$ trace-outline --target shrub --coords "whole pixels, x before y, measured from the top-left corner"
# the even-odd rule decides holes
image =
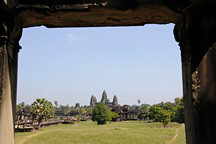
[[[168,110],[162,108],[162,107],[154,105],[154,106],[151,107],[149,111],[150,111],[149,114],[150,112],[150,117],[153,121],[158,122],[162,122],[164,127],[166,127],[171,120],[171,118],[172,112]]]
[[[119,114],[115,112],[111,112],[112,121],[117,121],[119,117]]]
[[[161,122],[162,122],[164,127],[166,127],[169,123],[171,120],[171,118],[172,112],[171,112],[167,110],[161,110],[161,114],[160,112],[161,118]]]
[[[105,124],[108,122],[106,121],[111,121],[112,119],[112,112],[110,110],[105,104],[99,103],[100,104],[96,104],[95,108],[93,109],[92,116],[92,120],[97,122],[97,124],[102,125],[100,124]]]

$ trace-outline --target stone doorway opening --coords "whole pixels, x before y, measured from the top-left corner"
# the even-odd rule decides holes
[[[130,1],[126,2],[121,0],[116,2],[112,0],[106,1],[100,0],[95,3],[91,1],[78,1],[74,2],[62,1],[34,1],[28,2],[26,1],[6,0],[0,2],[1,19],[0,26],[0,69],[1,67],[0,76],[1,81],[0,86],[1,106],[0,117],[0,142],[7,144],[14,144],[14,134],[13,123],[16,103],[17,81],[17,71],[18,53],[20,48],[19,41],[22,35],[23,28],[39,26],[56,27],[81,27],[120,26],[141,26],[145,24],[160,24],[175,23],[175,28],[174,35],[179,44],[181,50],[183,89],[185,112],[186,134],[187,144],[201,144],[206,143],[211,144],[215,144],[215,132],[216,128],[213,113],[216,106],[215,101],[215,85],[216,79],[214,74],[216,70],[214,67],[215,61],[215,48],[213,45],[215,42],[215,15],[213,12],[216,3],[203,0],[196,1],[188,0],[178,0],[172,1],[164,0],[148,1],[144,0]],[[194,89],[194,83],[192,74],[198,69],[198,73],[195,74],[198,79],[197,83],[198,89]],[[2,129],[7,129],[2,133]]]
[[[33,98],[49,96],[50,100],[63,99],[65,94],[66,101],[71,101],[70,98],[75,97],[72,100],[74,105],[80,95],[90,95],[96,93],[98,96],[102,90],[106,89],[112,93],[116,91],[121,95],[129,97],[134,91],[139,91],[134,95],[138,97],[132,102],[136,103],[138,99],[147,96],[147,101],[151,104],[163,101],[170,101],[177,97],[182,97],[182,84],[181,73],[180,50],[172,34],[174,25],[147,25],[143,27],[97,28],[89,28],[59,29],[35,28],[25,29],[21,41],[22,49],[20,53],[18,89],[18,103],[24,99],[29,103]],[[80,92],[83,84],[87,90],[84,93]],[[154,93],[154,86],[157,82],[158,92]],[[136,83],[137,88],[127,91]],[[83,100],[84,104],[89,104],[89,100]],[[128,99],[124,99],[122,103],[127,103]],[[65,88],[61,86],[65,82]],[[65,91],[64,95],[60,91]],[[59,70],[54,70],[59,67]],[[84,83],[85,79],[88,82]],[[150,77],[154,75],[154,78]],[[154,94],[156,97],[154,100]],[[176,84],[176,86],[171,86]]]
[[[19,77],[18,90],[18,101],[25,99],[29,101],[39,97],[45,97],[52,101],[56,100],[60,100],[60,103],[67,101],[67,104],[75,104],[75,103],[83,100],[79,98],[79,91],[75,91],[76,87],[78,89],[77,85],[84,86],[74,75],[73,71],[76,71],[76,74],[81,73],[80,77],[85,77],[89,70],[91,74],[86,76],[92,78],[92,74],[102,69],[106,69],[106,72],[99,78],[108,76],[108,79],[104,78],[105,84],[108,80],[108,86],[103,84],[101,89],[87,87],[88,91],[82,94],[89,100],[83,102],[89,105],[90,95],[96,91],[98,96],[103,89],[108,89],[108,93],[114,94],[116,89],[120,102],[123,104],[130,100],[121,98],[121,95],[125,96],[124,92],[121,91],[124,87],[117,88],[122,82],[117,82],[113,91],[110,87],[116,78],[109,77],[108,73],[117,73],[118,77],[128,69],[126,68],[135,65],[136,72],[130,71],[130,73],[126,73],[124,77],[120,78],[119,81],[123,80],[127,83],[131,82],[132,76],[137,75],[134,79],[130,86],[134,85],[138,81],[140,88],[129,91],[129,95],[136,91],[140,92],[134,95],[139,96],[133,101],[133,105],[137,103],[137,99],[141,99],[143,103],[148,103],[149,100],[151,104],[163,101],[172,101],[176,97],[182,97],[181,76],[180,51],[172,35],[174,25],[147,25],[143,27],[115,28],[101,28],[71,29],[59,29],[33,28],[24,30],[22,39],[21,40],[22,49],[20,53]],[[153,96],[155,95],[153,85],[156,84],[156,80],[150,83],[152,73],[155,74],[154,79],[158,79],[157,85],[158,91],[154,100]],[[101,61],[98,68],[91,64],[88,63],[94,58],[93,62]],[[102,33],[104,32],[106,36],[100,36],[100,43],[98,43],[98,33]],[[94,79],[97,81],[97,77],[93,79],[86,79],[91,83],[83,84],[86,85],[90,85]],[[110,59],[114,60],[118,64],[108,63]],[[110,37],[110,35],[118,35],[116,40]],[[179,83],[173,87],[177,89],[172,88],[168,89],[169,87],[174,85],[174,83]],[[88,71],[83,70],[83,66],[89,68]],[[48,43],[51,34],[54,38]],[[102,45],[102,43],[108,44],[113,41],[115,42],[108,45]],[[71,76],[66,79],[62,76],[64,75]],[[95,82],[98,84],[93,87],[98,87],[101,82]],[[172,51],[166,53],[163,55],[162,51]],[[139,35],[134,42],[133,37]],[[88,42],[88,45],[81,43],[84,41]],[[61,87],[62,83],[65,83],[66,87]],[[107,72],[106,66],[112,71]],[[93,48],[99,44],[100,48]],[[133,38],[131,41],[124,42],[129,39]],[[64,37],[65,42],[59,37]],[[151,31],[146,35],[144,33],[148,31]],[[178,91],[179,95],[178,95],[173,91]],[[164,100],[162,97],[170,97]],[[57,67],[61,70],[55,71]],[[157,56],[157,60],[155,63],[154,60]],[[48,54],[52,50],[52,55]],[[100,51],[96,55],[95,51]],[[137,59],[133,59],[137,54]],[[151,64],[146,66],[146,62]],[[26,69],[28,69],[28,74],[26,74]],[[85,33],[85,31],[90,31],[89,33]],[[56,31],[59,35],[55,35]],[[123,58],[119,56],[123,54]],[[162,64],[166,62],[166,66]],[[143,87],[144,91],[140,91]],[[61,92],[65,90],[65,94]],[[24,92],[26,88],[28,91]],[[54,90],[59,89],[58,92]],[[146,95],[148,98],[144,99]],[[55,44],[51,43],[55,41]],[[61,51],[67,51],[64,53]],[[147,51],[147,54],[143,53]],[[172,91],[170,93],[166,91]],[[27,96],[30,96],[28,100]],[[37,93],[35,90],[36,86]]]

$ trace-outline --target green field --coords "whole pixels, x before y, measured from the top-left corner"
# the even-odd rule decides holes
[[[43,128],[38,131],[26,133],[16,133],[16,144],[185,144],[184,128],[183,125],[171,123],[168,128],[162,128],[162,125],[159,123],[145,123],[140,121],[124,122],[114,122],[110,124],[99,126],[94,123],[90,121],[88,122],[83,122],[77,123],[73,125],[66,125],[60,124],[55,126],[51,126],[46,128]]]

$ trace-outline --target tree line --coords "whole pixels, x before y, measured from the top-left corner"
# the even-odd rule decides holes
[[[142,104],[139,106],[136,105],[127,107],[127,108],[130,115],[132,111],[132,114],[137,115],[138,120],[143,120],[147,122],[162,122],[165,128],[167,126],[169,122],[185,123],[184,122],[184,112],[183,99],[179,98],[176,98],[174,102],[163,102],[156,104],[152,105],[146,104]],[[105,124],[106,122],[107,121],[116,120],[116,118],[120,117],[121,113],[112,112],[109,107],[102,103],[98,103],[93,110],[92,116],[92,120],[95,121],[97,121],[98,124]]]
[[[184,123],[184,112],[183,99],[177,97],[174,102],[163,102],[156,104],[152,105],[146,104],[139,104],[141,103],[139,100],[138,105],[131,106],[127,105],[127,111],[125,111],[125,105],[123,106],[118,105],[117,107],[110,107],[103,103],[98,103],[94,106],[82,106],[77,102],[75,106],[63,105],[59,105],[57,101],[53,103],[43,98],[41,99],[37,99],[30,105],[26,104],[23,102],[17,105],[16,121],[21,121],[26,118],[29,121],[36,122],[39,128],[42,121],[46,121],[50,119],[55,119],[63,117],[72,117],[76,120],[87,120],[91,119],[99,124],[105,124],[109,121],[116,121],[123,115],[132,114],[136,116],[137,120],[141,120],[149,122],[162,122],[165,128],[169,122],[173,122]]]

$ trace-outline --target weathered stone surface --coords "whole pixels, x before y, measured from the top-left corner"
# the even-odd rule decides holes
[[[216,32],[216,15],[215,10],[216,6],[216,2],[211,0],[123,0],[20,0],[20,4],[15,0],[0,0],[0,70],[0,96],[2,99],[2,103],[0,106],[0,130],[4,129],[6,125],[10,127],[6,134],[0,131],[0,139],[7,138],[6,141],[0,141],[0,143],[9,144],[13,143],[12,137],[13,129],[11,129],[13,118],[11,115],[15,111],[17,72],[17,54],[19,45],[18,41],[21,36],[21,29],[24,28],[37,26],[56,27],[88,27],[111,26],[141,26],[147,24],[160,24],[175,23],[176,25],[174,32],[176,40],[180,43],[182,58],[183,87],[185,111],[186,129],[187,144],[215,144],[216,125],[213,114],[215,107],[216,96],[215,86],[216,80],[214,75],[216,71],[214,67],[216,62],[214,52],[208,50],[216,40],[215,34]],[[196,97],[193,97],[192,80],[192,74],[197,68],[199,66],[200,78],[200,91]],[[6,24],[10,32],[3,34],[2,22]],[[2,42],[3,36],[8,37],[7,46]],[[107,103],[106,98],[104,98],[103,102]],[[204,55],[208,52],[207,56]]]
[[[216,124],[213,120],[212,112],[215,108],[214,99],[215,91],[213,91],[214,87],[215,79],[213,75],[214,71],[215,60],[212,56],[212,54],[205,56],[206,52],[210,53],[209,48],[214,44],[216,40],[214,35],[216,31],[216,16],[214,10],[216,5],[207,5],[201,2],[195,4],[184,11],[184,15],[175,28],[175,34],[176,40],[180,42],[180,44],[182,55],[182,63],[183,85],[184,102],[185,110],[185,120],[186,130],[187,144],[215,144],[215,138]],[[192,84],[193,73],[197,70],[198,66],[199,70],[200,84],[194,86],[200,90],[194,93],[194,89],[192,89],[193,82]],[[206,81],[208,81],[208,85],[206,85]],[[209,100],[211,96],[212,100]],[[208,59],[208,61],[205,60]]]
[[[23,27],[41,26],[42,25],[49,27],[85,27],[108,26],[141,26],[145,24],[162,24],[175,23],[180,15],[172,11],[166,7],[161,5],[148,5],[141,7],[134,10],[125,10],[125,11],[113,9],[102,7],[95,7],[87,8],[83,11],[72,10],[62,11],[64,10],[58,11],[51,11],[48,9],[24,9],[19,12],[18,15],[19,18]]]
[[[21,37],[22,29],[19,25],[16,24],[16,19],[9,24],[6,22],[1,22],[0,25],[0,101],[0,144],[14,144],[14,123],[16,108],[16,101],[17,81],[17,71],[18,57],[19,45],[19,41]]]
[[[0,143],[3,144],[14,144],[14,132],[13,117],[12,98],[11,89],[12,89],[10,81],[10,73],[8,60],[7,47],[7,36],[3,33],[7,31],[6,27],[2,26],[4,24],[0,23],[1,27],[0,40],[0,83],[0,100],[1,98],[0,107]]]
[[[118,105],[118,99],[116,95],[113,97],[112,105],[113,103],[114,107],[116,105]]]
[[[4,72],[4,61],[5,51],[5,47],[7,39],[7,33],[6,35],[7,31],[5,25],[2,23],[0,23],[0,102],[1,104],[1,100],[3,95],[3,88]]]
[[[211,144],[215,144],[216,130],[215,114],[216,104],[216,74],[215,76],[216,70],[216,66],[215,68],[216,62],[216,51],[215,46],[210,49],[209,50],[202,60],[202,61],[199,67],[200,86],[200,90],[197,97],[196,102],[195,109],[196,107],[196,116],[195,114],[197,128],[196,131],[198,143],[196,144],[204,144],[202,143]]]
[[[145,24],[161,24],[176,23],[177,19],[181,16],[182,10],[190,4],[190,0],[172,0],[174,1],[166,0],[20,0],[19,3],[16,3],[16,7],[13,11],[15,17],[19,18],[22,27],[44,26],[51,27],[85,27],[108,26],[141,26]],[[3,12],[0,17],[6,16]],[[0,10],[4,8],[0,5]]]
[[[90,102],[90,106],[93,107],[96,105],[97,101],[96,97],[92,95],[91,98]]]
[[[102,94],[102,97],[100,102],[104,104],[108,104],[108,99],[106,91],[104,90]]]

